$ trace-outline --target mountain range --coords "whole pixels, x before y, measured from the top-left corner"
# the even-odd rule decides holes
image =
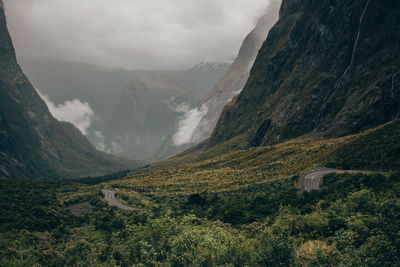
[[[90,124],[85,130],[85,134],[98,149],[120,156],[136,159],[145,159],[152,155],[157,153],[160,146],[168,134],[176,130],[180,118],[184,115],[186,111],[192,109],[211,89],[214,85],[223,75],[230,64],[224,63],[201,63],[185,71],[148,71],[138,70],[108,69],[83,63],[60,61],[44,61],[22,60],[21,64],[24,71],[38,90],[45,95],[57,106],[76,99],[88,105],[93,112],[93,116],[87,120]]]
[[[398,266],[400,261],[400,102],[400,2],[369,0],[282,0],[278,22],[272,27],[263,43],[252,40],[254,31],[247,37],[237,59],[209,95],[226,95],[215,102],[202,98],[178,82],[176,74],[155,72],[129,77],[128,85],[120,87],[115,95],[108,89],[107,70],[95,80],[110,99],[110,110],[109,131],[103,134],[112,137],[144,129],[139,135],[149,137],[150,142],[156,142],[150,134],[168,126],[161,124],[171,119],[168,108],[184,115],[178,121],[180,141],[192,139],[195,129],[215,104],[216,113],[229,98],[209,139],[193,141],[194,146],[173,157],[135,169],[101,176],[70,180],[0,179],[0,266],[324,266]],[[53,119],[45,103],[17,65],[11,40],[6,27],[2,0],[0,2],[0,178],[70,178],[123,169],[135,163],[97,151],[80,131],[71,124]],[[164,157],[175,152],[166,145]],[[196,81],[191,70],[184,74],[190,76],[190,81]],[[169,100],[165,105],[157,101],[157,97]],[[67,99],[54,97],[59,105]],[[210,110],[203,108],[205,102],[210,104]],[[196,72],[204,72],[202,63]],[[170,141],[176,132],[170,131]],[[52,83],[57,86],[58,77]]]

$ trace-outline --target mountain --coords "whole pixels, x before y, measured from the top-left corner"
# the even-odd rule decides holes
[[[242,44],[237,57],[221,79],[217,82],[212,91],[208,93],[205,97],[201,99],[195,109],[191,110],[192,113],[199,113],[201,116],[192,127],[189,137],[182,141],[179,135],[180,128],[173,130],[163,143],[159,150],[153,157],[155,159],[163,159],[178,153],[192,146],[197,144],[210,137],[222,111],[225,104],[231,101],[243,88],[248,78],[252,66],[260,48],[266,37],[268,32],[277,19],[280,5],[280,1],[272,1],[264,13],[258,21],[255,28],[247,35]]]
[[[105,121],[101,131],[104,136],[103,145],[112,152],[138,158],[147,158],[159,145],[165,137],[174,127],[176,121],[180,114],[178,107],[180,103],[188,102],[195,97],[192,91],[188,90],[182,85],[176,86],[170,83],[171,76],[167,75],[161,75],[157,77],[153,74],[149,76],[143,76],[131,81],[121,94],[110,119]],[[172,81],[176,82],[178,77],[172,77]]]
[[[208,147],[206,141],[174,157],[128,172],[121,172],[96,178],[71,181],[0,180],[0,266],[303,266],[400,266],[400,118],[371,128],[371,124],[397,117],[399,105],[388,100],[398,97],[398,72],[389,72],[397,68],[399,4],[389,1],[317,1],[283,0],[280,19],[260,51],[243,92],[227,106]],[[0,46],[0,107],[7,101],[15,106],[5,118],[2,107],[0,123],[17,112],[13,135],[32,132],[29,127],[33,120],[25,116],[31,100],[50,117],[39,97],[25,94],[35,92],[30,85],[23,88],[15,80],[17,71],[23,76],[13,58],[9,40]],[[152,105],[153,111],[161,108],[152,100],[151,93],[157,94],[173,82],[165,73],[143,79],[134,79],[120,100],[121,108],[119,115],[135,114],[132,123],[147,115],[140,112],[142,105]],[[251,125],[258,126],[258,119],[268,118],[268,111],[286,115],[291,111],[304,120],[296,123],[307,134],[285,141],[272,139],[276,144],[268,145],[270,129],[282,129],[272,123],[278,121],[287,136],[296,136],[302,132],[291,131],[290,124],[275,114],[259,133],[259,139],[252,138]],[[320,138],[342,133],[322,129],[329,123],[338,130],[358,133],[335,138]],[[315,180],[316,189],[308,192],[305,185],[311,175]],[[351,103],[347,110],[350,115],[344,116],[341,109],[329,122],[334,110]],[[367,107],[361,115],[350,109],[361,105]],[[102,198],[100,188],[111,190],[112,196]],[[201,118],[202,112],[188,112],[188,118]],[[319,36],[321,28],[329,37],[329,42]],[[321,177],[327,170],[320,165],[337,169]],[[309,115],[305,117],[305,107],[296,105],[309,104]],[[294,84],[298,76],[303,77],[304,82]],[[310,121],[317,122],[308,131]],[[364,31],[371,34],[365,41]],[[18,120],[27,122],[25,129]],[[334,92],[328,81],[334,81]],[[364,120],[373,114],[375,120]],[[348,26],[358,34],[354,37]],[[351,39],[356,43],[348,48]],[[4,80],[13,86],[5,87]],[[4,36],[0,30],[0,44]],[[327,104],[318,106],[319,100]],[[340,28],[340,34],[332,31]],[[157,87],[149,85],[160,82]],[[19,153],[26,156],[27,150]]]
[[[190,109],[211,89],[214,84],[225,72],[229,65],[225,63],[203,63],[195,66],[189,70],[184,72],[162,72],[142,73],[136,78],[131,80],[122,93],[112,117],[107,121],[101,131],[104,135],[104,142],[110,151],[124,156],[143,159],[147,159],[151,155],[159,148],[166,136],[176,128],[177,122],[184,112]]]
[[[98,149],[121,156],[136,159],[144,159],[154,153],[160,146],[165,137],[176,128],[177,122],[186,109],[191,109],[212,89],[215,84],[223,75],[230,65],[226,63],[201,63],[185,71],[147,71],[139,70],[107,69],[83,63],[59,61],[34,61],[24,60],[22,64],[22,68],[34,85],[56,105],[62,105],[67,101],[77,99],[88,104],[93,111],[94,115],[86,132],[87,137]]]
[[[194,87],[198,88],[203,89],[204,92],[208,93],[219,81],[224,75],[230,66],[230,64],[226,63],[219,63],[203,62],[196,65],[183,73],[184,78],[193,83]]]
[[[295,137],[315,132],[325,137],[337,137],[359,132],[392,120],[399,117],[400,93],[400,1],[313,1],[283,0],[279,20],[271,30],[258,55],[247,82],[241,94],[226,106],[210,140],[210,146],[235,138],[235,144],[244,147],[278,143]]]
[[[105,154],[96,150],[84,136],[72,124],[58,121],[52,117],[46,105],[35,90],[18,65],[10,36],[7,28],[3,2],[0,0],[0,178],[73,178],[100,175],[139,166],[139,162],[133,162]]]

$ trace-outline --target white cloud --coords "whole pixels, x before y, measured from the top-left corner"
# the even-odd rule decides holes
[[[203,104],[200,109],[196,108],[188,111],[182,116],[178,124],[178,129],[174,135],[173,138],[174,144],[175,146],[179,146],[190,143],[194,134],[194,131],[204,115],[207,114],[208,110],[208,106],[205,104]]]
[[[106,152],[111,153],[118,154],[122,152],[122,149],[120,145],[119,145],[115,142],[111,142],[110,145],[111,145],[111,149]]]
[[[171,98],[172,100],[167,101],[168,107],[172,110],[177,113],[185,113],[189,111],[190,110],[190,106],[186,103],[183,103],[176,106],[173,103],[174,98]]]
[[[77,99],[73,99],[62,104],[56,105],[50,100],[48,96],[42,93],[36,89],[39,94],[48,106],[50,112],[57,120],[69,122],[75,125],[83,134],[87,135],[87,129],[90,127],[92,119],[94,118],[94,111],[90,107],[88,102],[84,101],[83,102]]]
[[[91,135],[91,140],[96,148],[99,150],[103,151],[107,151],[105,150],[104,135],[99,131],[94,131],[94,133],[92,137]]]
[[[118,154],[122,152],[122,149],[120,145],[113,141],[110,142],[106,144],[104,135],[103,134],[101,131],[95,131],[90,133],[92,134],[89,136],[90,140],[98,150],[108,153],[113,154]]]
[[[113,67],[148,69],[183,69],[203,61],[212,62],[219,61],[223,62],[234,58],[244,37],[255,25],[256,19],[267,6],[270,0],[132,0],[29,0],[4,0],[5,4],[9,27],[16,49],[18,57],[22,59],[54,59],[83,62]]]

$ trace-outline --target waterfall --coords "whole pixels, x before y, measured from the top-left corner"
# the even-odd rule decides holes
[[[354,62],[355,54],[357,48],[361,33],[361,28],[364,18],[365,14],[370,2],[370,0],[368,0],[361,15],[359,22],[359,27],[357,37],[353,47],[351,60],[348,66],[345,71],[342,75],[338,80],[335,86],[335,90],[337,90],[341,84],[342,81],[345,76],[347,75],[351,68]]]
[[[396,76],[400,74],[400,69],[399,71],[393,74],[392,79],[391,94],[392,99],[396,100],[395,99],[394,90],[396,78]],[[395,118],[396,119],[398,119],[400,115],[400,108],[399,106],[399,110]]]
[[[347,75],[351,68],[354,62],[355,56],[356,51],[357,49],[361,34],[361,27],[364,20],[364,17],[369,5],[370,1],[371,0],[368,0],[364,8],[359,20],[359,24],[357,36],[352,50],[352,54],[351,59],[349,64],[346,68],[344,72],[341,76],[337,81],[334,88],[336,89],[332,92],[336,92],[338,88],[339,88],[344,77]],[[325,109],[327,101],[331,95],[332,94],[328,94],[324,99],[322,103],[321,112]],[[315,121],[314,132],[317,132],[317,129],[319,124],[321,120],[321,115],[319,115],[318,119]]]

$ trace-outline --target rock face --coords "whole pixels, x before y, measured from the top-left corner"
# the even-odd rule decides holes
[[[281,8],[279,21],[271,30],[258,55],[246,85],[241,94],[225,108],[210,140],[210,146],[236,137],[236,145],[247,147],[272,144],[309,133],[322,133],[326,136],[341,136],[361,131],[392,120],[399,116],[400,96],[400,1],[355,0],[357,1],[342,0],[333,1],[327,0],[283,0]]]
[[[3,2],[0,0],[0,178],[51,178],[56,179],[100,175],[137,166],[139,162],[132,162],[114,157],[97,151],[79,131],[71,124],[55,120],[50,114],[46,105],[34,89],[17,64],[15,53],[10,36],[7,29]]]
[[[257,23],[256,27],[247,35],[240,49],[239,54],[225,74],[214,87],[212,91],[205,96],[199,103],[195,111],[200,113],[205,110],[204,114],[193,130],[191,137],[183,144],[177,144],[174,139],[176,132],[171,133],[155,156],[155,158],[162,159],[180,152],[209,138],[218,121],[220,115],[225,104],[231,101],[243,88],[249,76],[251,68],[253,65],[259,50],[269,31],[276,22],[278,18],[280,0],[273,0]]]

